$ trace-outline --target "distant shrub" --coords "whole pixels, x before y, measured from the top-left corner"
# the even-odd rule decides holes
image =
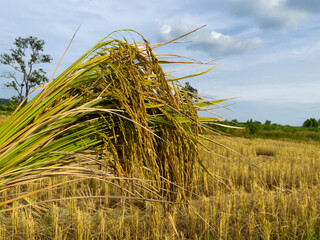
[[[237,119],[233,119],[231,122],[231,123],[238,124],[239,123]]]
[[[248,120],[246,126],[246,127],[249,131],[250,134],[254,135],[258,133],[261,128],[261,123],[257,121],[254,121],[251,119],[252,120]]]
[[[303,127],[309,127],[307,128],[314,127],[319,127],[319,123],[315,118],[312,118],[308,119],[303,123]]]

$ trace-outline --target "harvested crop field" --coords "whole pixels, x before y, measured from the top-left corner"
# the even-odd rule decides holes
[[[27,193],[48,186],[57,186],[52,189],[26,198],[13,203],[14,210],[2,213],[1,218],[0,233],[1,239],[160,239],[311,239],[319,237],[320,215],[320,201],[319,197],[320,185],[320,149],[320,142],[302,142],[238,138],[230,139],[218,137],[218,141],[228,146],[236,152],[211,144],[206,145],[220,155],[218,157],[201,149],[200,157],[214,177],[210,176],[198,167],[194,175],[195,186],[193,190],[194,194],[190,205],[179,204],[173,205],[173,212],[165,214],[160,204],[136,200],[116,199],[104,197],[91,198],[87,196],[113,196],[121,195],[121,190],[109,183],[90,179],[57,185],[66,180],[61,177],[36,182],[25,187],[16,187],[5,192],[2,197],[2,201],[16,194]],[[18,208],[24,205],[30,205],[26,207]],[[43,201],[41,204],[32,204]]]

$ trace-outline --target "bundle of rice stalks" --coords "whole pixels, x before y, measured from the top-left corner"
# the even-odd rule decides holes
[[[217,120],[198,118],[197,109],[216,103],[207,101],[195,103],[187,92],[176,79],[167,77],[160,64],[172,63],[168,60],[158,60],[152,49],[164,44],[152,45],[141,36],[141,43],[129,43],[124,36],[121,40],[112,38],[117,32],[104,39],[87,52],[54,80],[43,86],[43,90],[26,105],[15,113],[0,129],[0,185],[2,190],[9,187],[47,177],[63,175],[70,176],[95,176],[117,178],[121,186],[136,196],[173,201],[189,198],[192,188],[193,170],[197,161],[199,133],[201,126],[200,121]],[[204,73],[204,72],[189,76],[190,77]],[[124,179],[130,179],[130,184]],[[192,61],[183,61],[188,64]]]

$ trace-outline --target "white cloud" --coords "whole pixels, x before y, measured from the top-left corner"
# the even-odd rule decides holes
[[[229,55],[237,55],[245,53],[250,51],[261,46],[263,43],[262,39],[258,38],[258,37],[246,39],[237,36],[227,35],[219,32],[213,31],[209,32],[204,30],[200,30],[186,37],[186,40],[192,41],[188,45],[188,50],[199,50],[205,52],[209,54],[213,57],[219,57]],[[191,27],[184,24],[180,24],[170,25],[166,24],[161,27],[159,35],[161,41],[167,41],[184,34],[192,30]]]
[[[171,26],[166,24],[162,26],[160,30],[160,32],[165,35],[166,35],[170,34],[171,30]]]

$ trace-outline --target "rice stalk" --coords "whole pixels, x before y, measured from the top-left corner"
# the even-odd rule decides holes
[[[190,98],[188,92],[180,85],[179,80],[204,74],[212,69],[180,78],[171,78],[162,70],[162,65],[174,63],[200,64],[191,60],[172,60],[168,54],[168,59],[158,59],[152,50],[167,43],[151,45],[145,38],[133,31],[113,32],[87,52],[56,78],[43,86],[43,90],[26,105],[14,113],[0,129],[0,191],[19,184],[23,184],[42,178],[57,176],[98,176],[108,178],[118,177],[118,181],[122,188],[134,193],[138,192],[144,198],[163,199],[167,201],[187,200],[192,192],[194,167],[198,160],[198,144],[202,121],[220,120],[222,118],[199,118],[197,112],[212,104],[217,104],[221,101],[207,101],[195,102]],[[140,42],[129,43],[125,37],[126,33],[140,37]],[[147,183],[139,180],[126,181],[125,178],[151,180]],[[114,37],[121,35],[120,39]],[[3,201],[0,205],[7,204]],[[96,165],[101,166],[97,170]]]

